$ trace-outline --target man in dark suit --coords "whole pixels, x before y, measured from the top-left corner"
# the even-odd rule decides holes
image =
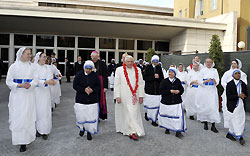
[[[240,81],[241,75],[241,71],[237,69],[233,71],[233,80],[232,80],[228,83],[226,87],[227,105],[227,110],[230,112],[229,117],[229,130],[226,136],[226,138],[227,138],[233,141],[239,140],[240,144],[243,145],[245,144],[245,140],[243,139],[243,135],[245,127],[245,109],[244,111],[245,100],[248,96],[248,93],[246,84],[241,80]]]
[[[72,82],[70,80],[70,70],[71,72],[70,67],[70,61],[69,63],[68,58],[65,58],[66,68],[66,78],[68,83]]]
[[[138,67],[141,69],[143,75],[143,73],[146,67],[143,63],[143,60],[141,59],[139,59],[139,62],[137,66]]]
[[[84,63],[82,61],[82,57],[80,56],[77,57],[77,62],[75,62],[74,67],[74,72],[76,76],[76,73],[83,70],[83,65]]]

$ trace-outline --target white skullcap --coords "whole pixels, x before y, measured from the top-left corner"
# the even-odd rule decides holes
[[[129,55],[125,57],[125,62],[126,62],[128,58],[132,58],[134,61],[134,58],[130,55]]]

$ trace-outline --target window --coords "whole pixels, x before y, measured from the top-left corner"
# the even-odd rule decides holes
[[[149,50],[147,49],[152,48],[152,41],[146,41],[138,40],[137,43],[137,49],[140,50]]]
[[[1,54],[0,58],[4,61],[8,61],[9,55],[9,49],[7,48],[0,48],[0,54]]]
[[[99,45],[100,49],[115,49],[115,45],[116,45],[115,39],[100,38]]]
[[[198,15],[200,16],[204,14],[203,10],[204,2],[203,0],[199,0],[198,2],[199,10],[199,14]]]
[[[62,36],[58,36],[57,42],[57,46],[60,47],[75,47],[75,37],[68,37]]]
[[[144,53],[137,53],[137,60],[142,59],[144,60]]]
[[[33,36],[31,35],[23,35],[15,34],[14,37],[14,43],[15,45],[24,46],[32,46],[33,40]]]
[[[0,45],[9,45],[9,34],[0,34]]]
[[[54,36],[44,35],[37,35],[36,38],[36,44],[37,46],[41,46],[54,47]]]
[[[217,9],[217,0],[211,0],[211,10],[213,10]]]
[[[111,60],[114,59],[115,59],[115,52],[108,52],[108,63],[111,63]]]
[[[180,10],[179,12],[179,16],[181,19],[182,15],[182,10]]]
[[[155,43],[155,51],[167,51],[168,53],[169,49],[169,42],[157,41]]]
[[[78,40],[78,48],[95,48],[95,38],[87,38],[79,37]]]
[[[79,50],[78,55],[81,56],[83,61],[90,60],[91,59],[90,55],[91,55],[92,50]]]
[[[129,40],[119,39],[119,49],[130,50],[134,50],[134,40]]]

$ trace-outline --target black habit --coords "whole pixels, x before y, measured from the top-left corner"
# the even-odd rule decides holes
[[[177,78],[174,79],[176,80],[172,83],[169,79],[170,78],[167,78],[163,80],[160,85],[160,92],[162,96],[161,103],[167,105],[172,105],[182,103],[182,100],[181,95],[183,94],[184,90],[183,85],[182,87],[181,81]],[[169,91],[171,90],[178,90],[180,91],[179,94],[174,94]]]
[[[148,65],[145,70],[143,74],[143,78],[145,81],[145,92],[146,94],[155,95],[160,95],[160,91],[159,89],[161,81],[164,79],[163,75],[162,68],[158,65],[154,67],[152,66],[154,65]],[[155,78],[155,74],[158,74],[159,76],[159,78]]]
[[[227,104],[227,110],[232,113],[233,113],[233,112],[236,107],[238,99],[239,99],[237,90],[234,80],[232,80],[227,84],[226,88]],[[242,91],[241,92],[245,94],[248,97],[247,85],[241,80],[240,79]],[[243,101],[243,102],[245,106],[245,98]]]

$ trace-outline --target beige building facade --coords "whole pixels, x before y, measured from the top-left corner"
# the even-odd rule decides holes
[[[198,19],[186,19],[177,17],[173,17],[174,9],[163,7],[154,7],[139,5],[134,5],[118,3],[78,0],[23,0],[18,1],[12,0],[2,0],[0,3],[0,56],[4,61],[6,68],[15,61],[15,54],[19,47],[25,46],[32,49],[33,54],[39,51],[45,51],[48,55],[52,52],[55,52],[59,61],[59,69],[64,72],[65,68],[64,58],[68,57],[72,65],[76,60],[78,55],[82,56],[84,60],[90,59],[90,55],[91,51],[96,50],[100,51],[101,59],[105,60],[107,65],[114,57],[117,63],[121,58],[121,55],[126,52],[138,59],[144,59],[147,49],[152,48],[160,55],[185,54],[189,54],[197,52],[204,53],[208,51],[210,39],[213,34],[219,34],[224,52],[236,50],[236,43],[237,33],[235,26],[237,27],[237,17],[234,12],[226,14],[222,18]]]

